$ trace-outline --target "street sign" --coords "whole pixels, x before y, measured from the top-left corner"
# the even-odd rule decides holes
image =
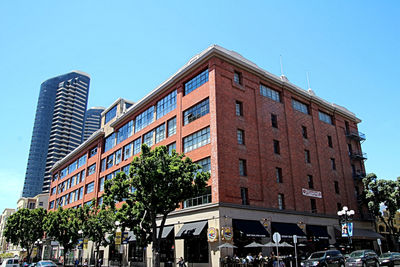
[[[276,231],[273,235],[273,241],[278,244],[281,240],[281,235],[277,232]]]
[[[295,245],[297,242],[297,235],[293,235],[293,241]]]
[[[378,238],[377,241],[377,243],[380,247],[381,243],[381,239]]]
[[[121,243],[121,237],[122,233],[120,232],[116,232],[115,245],[120,245]]]

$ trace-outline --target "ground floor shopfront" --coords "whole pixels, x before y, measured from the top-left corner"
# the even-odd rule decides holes
[[[339,249],[348,245],[349,240],[340,237],[338,233],[339,225],[337,217],[258,208],[236,205],[208,204],[201,206],[193,207],[174,212],[167,219],[162,235],[162,241],[160,254],[162,266],[176,266],[177,259],[183,257],[189,266],[220,266],[221,259],[235,254],[239,257],[244,257],[249,253],[253,255],[262,252],[265,257],[276,248],[270,247],[247,247],[253,242],[264,244],[272,241],[272,237],[275,232],[280,233],[281,243],[286,242],[291,245],[295,245],[293,236],[297,237],[296,247],[299,257],[314,251],[335,247]],[[100,256],[103,266],[151,266],[152,256],[152,246],[143,247],[139,246],[131,232],[122,245],[101,248]],[[373,231],[373,222],[365,221],[354,221],[354,236],[351,240],[354,248],[368,248],[378,250],[376,238],[381,237]],[[95,253],[90,241],[82,253],[82,258],[94,264]],[[279,248],[280,255],[294,255],[294,248],[288,246]],[[232,244],[237,248],[220,247],[225,244]],[[80,252],[76,251],[73,257],[79,257]]]

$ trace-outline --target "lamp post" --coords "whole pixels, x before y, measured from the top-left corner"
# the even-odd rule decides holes
[[[42,240],[40,239],[36,239],[38,240],[34,242],[36,243],[34,243],[37,248],[37,252],[36,256],[38,260],[41,260],[42,258],[41,254],[41,250]]]
[[[83,261],[82,263],[83,258],[83,230],[80,229],[78,232],[78,233],[81,237],[82,241],[81,245],[80,243],[79,245],[78,258],[81,265],[83,266]]]
[[[120,254],[119,259],[119,266],[121,267],[122,265],[122,253],[121,248],[122,250],[121,241],[122,234],[121,231],[118,237],[117,234],[116,234],[116,240],[115,244],[118,245],[118,254]],[[116,233],[117,233],[118,233],[120,222],[121,221],[115,221],[116,231]]]
[[[341,209],[343,210],[338,211],[337,214],[339,216],[339,220],[342,232],[342,237],[348,237],[348,246],[351,247],[352,243],[351,236],[352,238],[353,232],[353,226],[351,222],[352,218],[352,217],[355,213],[354,210],[349,210],[347,206],[345,206]]]

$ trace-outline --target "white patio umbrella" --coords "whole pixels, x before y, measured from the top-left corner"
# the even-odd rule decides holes
[[[262,247],[265,245],[255,242],[253,242],[243,247],[247,248]]]
[[[220,245],[219,244],[218,248],[236,248],[238,247],[233,245],[233,244],[228,243],[224,243]]]
[[[276,247],[276,243],[275,243],[271,241],[263,245],[265,247]]]
[[[278,245],[280,247],[294,247],[294,246],[286,242],[283,242]]]

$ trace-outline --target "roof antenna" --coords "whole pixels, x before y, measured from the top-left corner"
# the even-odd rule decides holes
[[[281,73],[280,79],[284,82],[288,82],[289,81],[287,77],[284,75],[283,70],[282,55],[280,55],[280,59]]]
[[[310,85],[309,72],[306,72],[307,79],[308,89],[308,93],[311,95],[315,95],[314,91],[311,89]]]

